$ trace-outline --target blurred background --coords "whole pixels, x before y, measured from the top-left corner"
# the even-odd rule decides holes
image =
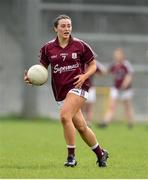
[[[39,60],[38,56],[40,48],[44,43],[52,39],[54,36],[52,23],[54,18],[60,14],[67,14],[73,19],[73,35],[89,43],[98,55],[98,60],[107,66],[112,60],[112,54],[115,48],[120,47],[124,49],[127,57],[132,64],[135,70],[133,87],[135,94],[134,100],[135,118],[138,121],[146,121],[148,118],[148,0],[20,0],[1,0],[0,3],[0,117],[10,115],[14,116],[31,117],[49,117],[58,118],[58,109],[54,100],[50,84],[50,78],[48,83],[40,87],[29,87],[25,85],[23,78],[24,70],[29,68],[32,64],[37,64]],[[95,80],[95,84],[98,88],[97,93],[97,102],[95,106],[94,119],[97,119],[102,116],[105,111],[108,98],[108,89],[112,84],[111,77],[99,77],[97,76]],[[125,115],[119,107],[117,117],[119,113],[121,119]]]

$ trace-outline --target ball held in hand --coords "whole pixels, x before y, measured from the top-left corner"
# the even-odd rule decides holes
[[[37,64],[38,65],[34,65],[30,67],[27,73],[27,76],[30,82],[34,85],[38,86],[42,85],[47,82],[48,78],[48,71],[44,66]]]

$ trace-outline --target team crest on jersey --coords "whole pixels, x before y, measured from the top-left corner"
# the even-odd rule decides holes
[[[77,59],[77,53],[72,53],[72,59]]]

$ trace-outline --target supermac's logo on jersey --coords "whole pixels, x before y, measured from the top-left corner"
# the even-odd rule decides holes
[[[72,53],[72,59],[77,59],[77,53]]]

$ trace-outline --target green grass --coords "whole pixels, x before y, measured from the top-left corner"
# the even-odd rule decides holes
[[[63,167],[63,162],[65,161],[67,153],[65,149],[65,144],[61,125],[57,122],[42,120],[25,120],[5,119],[0,121],[0,178],[91,178],[89,179],[98,178],[148,178],[148,127],[144,124],[138,124],[131,130],[128,129],[124,123],[114,123],[107,129],[97,129],[94,125],[93,128],[100,143],[109,151],[110,155],[107,168],[98,168],[95,163],[96,159],[95,155],[91,151],[83,142],[77,134],[77,146],[76,155],[77,153],[78,166],[74,168],[67,168]]]

